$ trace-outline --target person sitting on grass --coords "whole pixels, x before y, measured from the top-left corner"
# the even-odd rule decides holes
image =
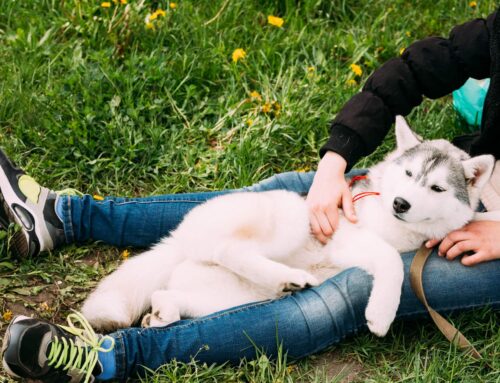
[[[354,267],[344,271],[317,287],[304,290],[278,300],[253,303],[193,320],[182,320],[164,328],[124,329],[105,336],[95,334],[83,317],[76,313],[68,316],[68,327],[20,316],[13,319],[5,334],[2,350],[3,366],[9,375],[51,382],[120,379],[142,374],[174,359],[187,363],[193,357],[205,363],[237,363],[243,358],[252,359],[260,349],[271,357],[277,356],[279,344],[290,358],[301,358],[324,349],[366,327],[364,312],[371,289],[371,277]],[[482,203],[488,211],[500,210],[500,21],[495,12],[486,19],[477,19],[455,27],[448,38],[431,37],[411,44],[399,58],[391,59],[369,77],[362,91],[351,99],[338,114],[332,125],[330,138],[321,150],[322,158],[315,173],[283,173],[242,190],[249,191],[284,189],[306,194],[312,231],[320,241],[326,242],[335,230],[338,220],[337,208],[341,207],[350,221],[356,220],[349,189],[344,176],[361,157],[369,154],[381,143],[397,114],[406,115],[422,101],[422,97],[439,98],[462,86],[468,77],[480,79],[491,76],[491,83],[484,110],[480,133],[456,141],[462,148],[474,155],[486,153],[494,155],[497,160],[493,175],[481,198]],[[5,227],[14,222],[23,229],[15,237],[14,249],[21,256],[36,256],[40,253],[70,243],[81,244],[94,239],[118,246],[144,247],[153,244],[173,230],[191,208],[228,191],[157,196],[150,198],[108,198],[98,202],[90,196],[60,195],[39,185],[21,170],[17,169],[2,152],[0,159],[0,185],[3,199],[1,220]],[[489,305],[497,310],[500,304],[500,222],[485,221],[471,223],[447,236],[439,245],[438,256],[429,259],[424,278],[429,303],[438,311],[447,313]],[[397,318],[412,319],[428,314],[411,290],[407,271],[415,253],[402,254],[405,267],[405,279]],[[438,242],[431,239],[426,245],[433,246]],[[463,254],[460,262],[449,262]]]

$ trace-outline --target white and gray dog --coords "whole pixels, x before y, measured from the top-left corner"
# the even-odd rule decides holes
[[[151,307],[153,311],[142,320],[144,326],[162,326],[183,318],[197,317],[250,302],[280,297],[290,291],[317,285],[342,270],[351,267],[360,267],[373,276],[373,287],[365,313],[369,329],[378,336],[385,335],[394,319],[399,304],[404,271],[399,252],[417,249],[426,239],[443,238],[448,232],[461,227],[473,219],[481,190],[489,178],[494,164],[493,156],[485,155],[472,158],[445,140],[423,141],[411,131],[402,117],[398,117],[396,125],[397,148],[384,161],[369,169],[368,178],[353,184],[353,195],[369,191],[380,193],[355,202],[359,222],[354,224],[341,217],[338,229],[327,245],[321,245],[311,234],[305,201],[295,193],[284,191],[233,193],[212,199],[189,212],[177,229],[150,250],[125,262],[114,272],[103,280],[85,302],[82,311],[94,327],[105,330],[131,326]]]

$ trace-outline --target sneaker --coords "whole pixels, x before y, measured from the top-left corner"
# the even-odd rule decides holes
[[[21,257],[36,256],[42,251],[51,250],[65,242],[65,238],[62,223],[55,213],[55,203],[58,196],[55,192],[41,186],[34,180],[11,162],[4,152],[0,149],[0,227],[5,230],[12,224],[18,225],[20,229],[15,232],[12,238],[10,247],[13,253]]]
[[[15,379],[32,379],[48,383],[71,382],[93,382],[98,375],[102,373],[102,367],[98,359],[98,352],[108,352],[114,349],[114,339],[109,336],[102,336],[96,334],[83,316],[77,312],[68,315],[68,326],[55,325],[43,320],[20,316],[14,318],[7,329],[4,338],[2,348],[2,365],[8,375]],[[102,347],[104,341],[109,339],[110,348]],[[78,321],[82,328],[74,327]]]

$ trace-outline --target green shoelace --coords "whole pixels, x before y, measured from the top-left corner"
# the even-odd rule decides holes
[[[105,336],[99,337],[83,315],[73,309],[74,312],[68,315],[67,320],[69,326],[59,326],[76,337],[76,340],[63,338],[54,337],[51,343],[50,351],[48,357],[48,365],[57,368],[63,366],[63,370],[77,370],[85,375],[84,383],[89,383],[93,371],[98,361],[98,352],[109,352],[113,350],[115,343],[114,339],[109,336]],[[112,342],[109,348],[102,347],[103,342],[107,339]],[[80,329],[75,324],[79,324]]]

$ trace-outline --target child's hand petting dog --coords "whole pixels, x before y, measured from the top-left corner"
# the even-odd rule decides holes
[[[342,208],[347,219],[353,223],[357,222],[349,186],[344,177],[344,172],[346,168],[346,161],[339,155],[333,152],[328,152],[321,160],[306,200],[309,210],[309,216],[312,234],[322,243],[326,244],[338,226],[339,218],[338,207]]]
[[[461,260],[462,264],[467,266],[471,266],[479,263],[496,259],[500,259],[500,222],[496,221],[473,221],[462,228],[451,232],[442,240],[438,250],[438,255],[446,257],[446,259],[451,260],[464,253],[473,253],[470,255],[464,255]],[[426,247],[430,248],[441,242],[438,240],[434,239],[426,242]]]

